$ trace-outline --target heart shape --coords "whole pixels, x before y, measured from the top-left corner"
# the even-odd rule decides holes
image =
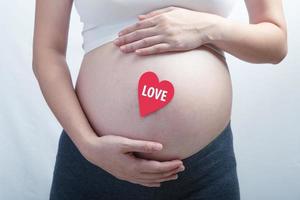
[[[143,117],[155,111],[160,109],[165,106],[170,102],[174,95],[174,88],[171,82],[164,80],[160,82],[157,76],[154,72],[150,71],[146,71],[148,72],[143,73],[140,77],[138,85],[138,98],[139,102],[140,114]]]

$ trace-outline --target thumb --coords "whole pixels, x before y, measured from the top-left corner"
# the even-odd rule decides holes
[[[163,145],[161,143],[149,141],[139,140],[128,139],[125,144],[123,149],[128,152],[142,152],[149,153],[157,151],[160,151],[163,147]]]

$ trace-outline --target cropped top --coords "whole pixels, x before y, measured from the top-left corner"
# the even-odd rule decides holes
[[[164,7],[173,6],[183,7],[184,8],[201,12],[205,12],[227,17],[232,9],[235,0],[74,0],[75,7],[80,17],[80,21],[83,23],[83,28],[81,33],[83,40],[82,47],[85,53],[85,54],[107,42],[116,39],[118,36],[118,32],[122,30],[122,29],[139,21],[138,15],[147,13],[153,10],[160,9]]]

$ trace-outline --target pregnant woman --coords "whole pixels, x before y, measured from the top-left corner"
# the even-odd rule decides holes
[[[33,50],[33,70],[47,103],[62,126],[50,195],[50,200],[69,199],[140,200],[138,199],[161,200],[218,199],[235,200],[240,198],[231,127],[232,89],[230,75],[224,54],[224,50],[242,60],[254,63],[278,63],[287,55],[287,35],[281,0],[245,0],[249,15],[250,24],[236,22],[227,18],[233,6],[234,0],[177,0],[173,1],[107,0],[75,0],[74,3],[83,24],[83,48],[85,52],[75,87],[72,82],[66,59],[69,22],[73,0],[57,0],[47,1],[37,0]],[[161,108],[145,115],[141,115],[144,108],[141,104],[140,97],[149,98],[151,91],[140,91],[138,87],[140,79],[145,72],[153,72],[157,77],[157,83],[149,82],[143,86],[154,84],[152,90],[158,92],[163,81],[169,81],[175,91],[172,97],[168,96],[172,90],[166,90],[165,96],[172,99]]]

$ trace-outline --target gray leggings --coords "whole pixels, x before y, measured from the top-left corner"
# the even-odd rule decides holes
[[[82,156],[65,131],[63,130],[60,137],[50,194],[50,200],[240,200],[240,195],[236,167],[236,162],[233,147],[233,141],[230,121],[227,126],[218,137],[201,150],[189,157],[182,160],[186,169],[182,172],[178,173],[178,179],[170,181],[162,182],[160,187],[148,187],[118,179],[102,169],[94,165],[88,161]]]

